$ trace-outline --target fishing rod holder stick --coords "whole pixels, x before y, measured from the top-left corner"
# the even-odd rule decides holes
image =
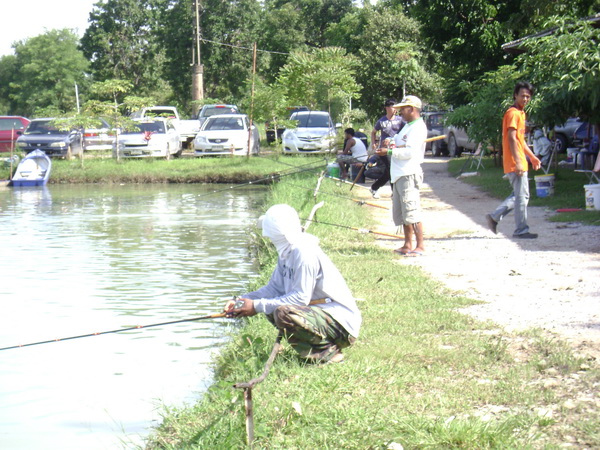
[[[265,380],[276,357],[279,353],[281,349],[281,341],[283,337],[283,333],[281,330],[278,334],[270,355],[266,363],[262,374],[258,377],[247,382],[237,383],[232,386],[235,388],[244,389],[245,417],[246,423],[247,443],[251,447],[254,439],[253,401],[252,398],[252,390],[254,386]]]

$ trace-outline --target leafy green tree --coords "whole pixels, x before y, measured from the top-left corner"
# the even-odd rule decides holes
[[[467,134],[473,141],[481,143],[486,147],[490,146],[495,150],[501,149],[502,135],[502,121],[504,113],[514,102],[512,95],[515,84],[521,75],[513,65],[505,65],[494,71],[486,73],[472,84],[471,96],[468,103],[457,108],[451,113],[446,116],[446,124],[453,125],[466,130]]]
[[[357,61],[355,57],[346,53],[344,49],[337,47],[327,47],[319,49],[313,49],[307,52],[293,52],[290,56],[288,62],[281,70],[278,79],[278,84],[286,88],[287,92],[286,96],[292,104],[306,105],[313,109],[322,109],[330,111],[333,117],[336,117],[349,107],[350,98],[357,98],[360,86],[356,81],[356,71]]]
[[[329,27],[341,21],[343,17],[354,9],[352,0],[268,0],[265,3],[268,11],[274,11],[286,8],[289,10],[292,9],[298,14],[293,17],[297,20],[288,24],[294,29],[302,30],[306,45],[312,47],[324,47],[329,45],[326,35]]]
[[[570,116],[577,115],[593,123],[600,123],[600,29],[593,27],[589,20],[571,21],[564,18],[556,18],[545,25],[559,27],[549,35],[527,39],[523,44],[527,52],[518,58],[523,77],[529,79],[538,89],[536,107],[533,115],[538,122],[549,125],[562,123]]]
[[[161,26],[158,13],[168,4],[168,0],[110,0],[97,3],[90,14],[89,25],[81,40],[81,48],[85,55],[91,62],[91,67],[95,79],[101,81],[115,79],[130,80],[133,86],[140,95],[147,95],[151,92],[161,93],[162,97],[168,97],[170,90],[169,85],[162,80],[162,72],[165,48],[157,38],[156,32]]]
[[[10,96],[11,91],[10,84],[14,79],[16,71],[16,57],[13,55],[8,55],[0,57],[0,115],[14,115],[18,112],[13,106],[14,102]]]
[[[9,97],[15,110],[25,115],[33,115],[36,109],[50,107],[63,111],[75,110],[77,101],[75,84],[79,86],[80,91],[84,91],[89,79],[88,73],[89,63],[78,48],[78,38],[69,28],[60,30],[51,30],[38,36],[19,42],[15,44],[15,56],[12,80],[9,84]]]
[[[427,49],[419,42],[420,26],[418,22],[397,11],[380,9],[367,11],[365,25],[358,37],[362,44],[357,52],[361,62],[357,77],[363,87],[360,104],[372,115],[381,111],[381,106],[385,98],[401,99],[405,93],[419,96],[429,103],[438,103],[440,99],[439,80],[430,64]]]

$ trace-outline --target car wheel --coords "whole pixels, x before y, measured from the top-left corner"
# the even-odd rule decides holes
[[[557,134],[556,137],[556,151],[560,153],[562,153],[566,152],[566,147],[567,149],[568,143],[567,139],[564,135],[560,134]]]
[[[452,133],[449,137],[448,142],[448,152],[450,157],[456,157],[460,156],[461,152],[460,147],[457,145],[455,136]]]
[[[180,158],[182,155],[183,151],[183,147],[181,145],[178,150],[174,155],[175,158]]]
[[[442,150],[439,141],[435,141],[431,142],[431,151],[434,157],[438,157],[442,155]]]

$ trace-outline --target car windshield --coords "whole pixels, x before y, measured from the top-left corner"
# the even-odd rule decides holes
[[[240,112],[234,107],[230,107],[222,105],[220,106],[213,106],[207,107],[203,110],[202,115],[204,117],[208,117],[216,115],[231,114],[236,114]]]
[[[165,127],[163,122],[145,122],[139,123],[134,125],[131,129],[124,131],[123,134],[138,134],[144,132],[161,133],[165,134]]]
[[[49,134],[68,135],[70,130],[59,130],[54,127],[50,125],[50,121],[32,121],[29,125],[24,134],[28,135],[29,134]]]
[[[17,130],[23,129],[24,127],[22,123],[19,119],[13,118],[2,118],[4,119],[0,119],[0,131],[4,131]]]
[[[242,118],[237,117],[218,117],[209,120],[204,130],[243,130],[244,126]]]
[[[328,128],[331,126],[330,121],[328,115],[320,114],[305,114],[301,115],[297,115],[292,119],[298,121],[298,127],[309,128]]]

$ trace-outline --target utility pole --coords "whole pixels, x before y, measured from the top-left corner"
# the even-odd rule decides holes
[[[192,100],[196,102],[193,107],[194,116],[197,113],[200,107],[198,102],[204,98],[203,91],[203,67],[201,63],[200,40],[201,31],[200,28],[200,0],[194,0],[195,12],[195,49],[192,66]]]

